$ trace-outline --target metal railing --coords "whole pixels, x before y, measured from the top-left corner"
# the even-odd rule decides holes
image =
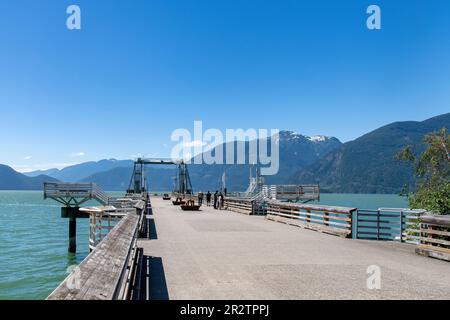
[[[50,198],[56,200],[60,202],[66,202],[72,199],[81,199],[78,203],[84,202],[88,200],[92,199],[96,200],[103,205],[108,204],[109,199],[107,195],[101,189],[101,188],[94,183],[44,183],[44,199]]]
[[[301,201],[311,201],[320,199],[320,189],[319,185],[263,185],[262,190],[266,198],[274,200],[287,201],[294,201],[292,202]]]

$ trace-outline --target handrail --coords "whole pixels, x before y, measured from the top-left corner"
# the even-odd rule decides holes
[[[264,185],[262,190],[266,198],[275,200],[288,201],[302,201],[320,200],[320,185]]]
[[[400,208],[380,208],[376,210],[357,209],[355,223],[355,231],[354,235],[356,239],[375,240],[396,240],[402,242],[412,243],[416,244],[419,239],[419,220],[420,216],[427,212],[423,210]]]
[[[109,197],[101,188],[94,184],[93,185],[93,191],[92,198],[96,199],[97,200],[101,203],[104,204],[108,204],[109,202]]]
[[[306,204],[290,203],[285,203],[277,201],[267,201],[267,219],[293,225],[308,229],[345,237],[351,237],[353,231],[352,224],[352,215],[357,209],[355,208]]]
[[[448,261],[450,261],[450,215],[425,215],[420,218],[420,234],[418,245],[416,249],[416,253],[426,256]]]
[[[128,280],[129,274],[135,271],[128,267],[128,266],[134,263],[136,248],[136,241],[138,234],[142,215],[131,213],[124,217],[72,273],[49,295],[48,300],[105,300],[126,299],[128,292],[123,289],[129,286]]]
[[[253,202],[255,201],[250,198],[243,198],[227,197],[226,196],[224,205],[225,209],[236,212],[241,213],[248,214],[252,214],[253,210]]]
[[[83,198],[94,199],[104,205],[108,204],[110,198],[104,193],[102,189],[94,183],[55,183],[44,183],[44,199],[51,198]]]

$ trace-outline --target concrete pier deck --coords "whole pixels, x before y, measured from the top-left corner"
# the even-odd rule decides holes
[[[259,216],[249,216],[228,211],[220,211],[204,206],[200,212],[185,212],[168,201],[153,196],[152,201],[153,213],[150,217],[149,230],[150,239],[139,240],[138,246],[142,247],[149,264],[149,294],[151,299],[450,299],[450,263],[416,255],[414,251],[415,246],[393,242],[369,241],[346,239],[271,221]],[[368,290],[366,283],[368,276],[367,267],[375,264],[381,268],[381,290]]]

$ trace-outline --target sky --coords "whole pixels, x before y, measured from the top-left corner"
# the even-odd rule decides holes
[[[192,131],[196,120],[203,121],[203,128],[231,129],[243,128],[292,130],[303,134],[335,136],[345,143],[393,121],[422,120],[450,111],[450,2],[446,0],[345,1],[257,0],[68,0],[1,0],[0,5],[0,162],[23,172],[38,169],[59,168],[76,163],[107,158],[128,159],[141,155],[151,157],[168,157],[174,143],[169,140],[174,129],[185,128]],[[381,6],[382,30],[368,30],[366,8],[372,4]],[[73,3],[81,7],[81,30],[67,30],[67,7]]]

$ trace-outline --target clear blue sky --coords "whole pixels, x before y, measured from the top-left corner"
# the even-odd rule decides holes
[[[114,1],[92,0],[5,0],[0,2],[0,162],[22,170],[50,167],[111,157],[123,159],[139,154],[164,157],[170,154],[170,133],[177,128],[192,128],[194,120],[202,120],[206,128],[276,128],[293,130],[308,135],[321,134],[335,136],[345,142],[383,125],[398,120],[421,120],[450,111],[450,2],[446,0],[333,1],[269,0],[126,0]],[[82,31],[69,31],[66,27],[66,7],[71,4],[79,4],[82,11]],[[371,4],[379,4],[382,10],[382,31],[369,31],[366,27],[366,8]]]

